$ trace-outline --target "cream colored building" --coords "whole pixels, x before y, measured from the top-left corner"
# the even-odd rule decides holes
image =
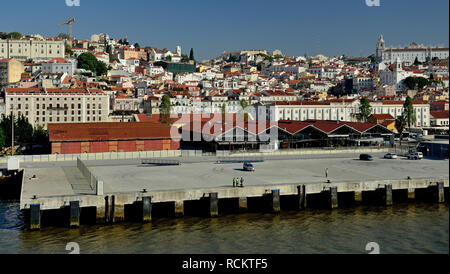
[[[23,61],[30,59],[43,59],[64,58],[65,54],[65,45],[64,41],[60,40],[45,40],[17,39],[0,39],[0,59],[7,58],[13,58],[18,60]]]
[[[319,102],[303,101],[279,102],[269,105],[255,105],[252,109],[252,115],[258,119],[270,119],[274,121],[285,120],[297,120],[301,121],[310,120],[326,120],[356,122],[359,112],[359,100],[348,100],[340,102],[337,100]],[[394,117],[401,116],[403,109],[404,101],[381,101],[377,102],[371,102],[372,114],[390,114]],[[415,127],[426,127],[430,126],[430,105],[424,101],[413,101],[413,105],[416,116],[416,120]]]
[[[12,58],[1,59],[0,57],[0,85],[15,83],[19,82],[21,80],[21,76],[25,69],[23,63]]]
[[[47,89],[31,88],[27,89],[13,88],[5,88],[5,113],[10,114],[12,109],[15,115],[25,114],[32,126],[40,125],[46,128],[49,123],[69,123],[92,122],[107,122],[109,114],[109,96],[105,93],[98,89]]]

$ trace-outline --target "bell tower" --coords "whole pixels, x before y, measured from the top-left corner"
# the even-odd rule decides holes
[[[383,38],[383,35],[380,35],[380,36],[377,43],[376,48],[376,52],[377,62],[379,63],[383,61],[382,59],[384,50],[385,50],[385,42]]]

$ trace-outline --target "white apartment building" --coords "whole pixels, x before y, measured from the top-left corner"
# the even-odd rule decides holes
[[[77,66],[77,60],[68,61],[68,60],[60,58],[56,58],[46,62],[42,63],[41,68],[42,66],[42,72],[45,73],[64,73],[70,76],[73,76]]]
[[[23,61],[30,59],[43,59],[64,58],[65,52],[65,45],[64,41],[60,40],[44,40],[22,39],[18,40],[12,39],[0,39],[0,59],[7,58],[14,58]]]
[[[254,105],[251,111],[252,115],[258,119],[263,119],[276,121],[283,120],[296,120],[303,121],[311,119],[314,120],[336,120],[352,122],[356,122],[359,111],[359,100],[331,100],[333,101],[316,102],[306,101],[280,102],[270,105],[264,105],[260,104]],[[394,117],[401,116],[403,109],[404,101],[381,101],[377,102],[371,102],[372,114],[390,114]],[[413,101],[414,110],[416,115],[416,120],[415,127],[426,127],[430,126],[430,106],[427,102],[421,101]]]
[[[98,122],[107,121],[109,113],[109,96],[100,90],[96,89],[51,89],[29,88],[7,88],[5,91],[5,113],[9,115],[12,111],[14,115],[23,115],[27,117],[32,126],[42,125],[45,129],[49,123],[69,123],[92,122]]]

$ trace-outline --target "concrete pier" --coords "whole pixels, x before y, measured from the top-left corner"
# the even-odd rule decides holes
[[[396,199],[407,200],[406,197],[438,203],[447,200],[449,183],[447,166],[438,161],[425,160],[421,161],[395,161],[378,159],[368,165],[353,158],[345,159],[323,159],[317,160],[278,160],[255,164],[256,172],[246,174],[245,188],[233,188],[230,184],[230,178],[242,176],[241,164],[220,165],[215,162],[187,163],[180,166],[166,167],[162,166],[154,167],[113,161],[107,162],[88,162],[84,164],[102,185],[96,187],[81,175],[76,174],[76,167],[65,167],[25,168],[19,209],[26,211],[30,224],[39,229],[41,223],[41,215],[36,213],[35,205],[39,204],[39,212],[64,210],[61,220],[66,223],[69,218],[75,224],[79,223],[74,205],[72,202],[70,217],[68,208],[72,201],[79,201],[80,218],[99,223],[111,223],[124,221],[125,219],[148,222],[157,217],[205,216],[217,216],[221,211],[225,214],[249,211],[254,212],[270,211],[279,212],[282,208],[300,210],[308,207],[329,209],[338,207],[353,206],[354,201],[366,204],[378,204],[391,205],[393,193]],[[321,165],[332,166],[340,171],[335,172],[332,185],[324,182]],[[45,225],[47,216],[57,216],[53,214],[41,214]]]
[[[30,206],[30,227],[29,225],[30,230],[39,230],[41,227],[41,215],[40,204],[33,204],[31,205]]]
[[[299,203],[298,204],[298,208],[299,210],[303,210],[306,209],[307,204],[306,203],[306,185],[300,185],[296,188],[298,188],[298,199]]]
[[[279,213],[280,211],[280,189],[273,189],[271,193],[271,198],[270,196],[271,202],[271,210],[275,213]]]
[[[212,193],[209,193],[209,197],[207,200],[209,208],[209,216],[212,217],[216,217],[219,215],[218,206],[218,193],[216,192]]]
[[[175,201],[174,203],[175,217],[178,218],[183,217],[184,215],[184,201]]]
[[[336,186],[332,186],[329,191],[330,193],[330,205],[331,209],[339,208],[338,207],[338,190]]]
[[[152,208],[151,197],[143,197],[142,200],[142,211],[143,213],[142,220],[144,223],[149,222],[152,220]]]
[[[81,210],[79,205],[79,201],[71,201],[70,204],[70,228],[76,228],[80,226],[80,212]]]

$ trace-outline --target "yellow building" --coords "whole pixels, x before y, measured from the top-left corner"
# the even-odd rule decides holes
[[[21,76],[24,71],[24,66],[21,62],[16,60],[12,58],[9,58],[5,59],[0,59],[0,84],[9,84],[18,82],[21,80]]]

